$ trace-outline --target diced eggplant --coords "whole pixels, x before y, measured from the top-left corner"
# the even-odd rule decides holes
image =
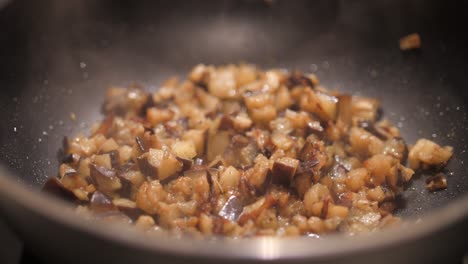
[[[247,222],[248,220],[255,219],[261,214],[263,210],[270,208],[275,205],[277,201],[274,197],[270,195],[266,195],[266,196],[259,199],[255,202],[251,204],[244,207],[240,216],[239,215],[238,223],[242,225],[243,224]]]
[[[337,116],[337,120],[341,121],[342,123],[346,125],[350,125],[352,122],[352,96],[351,96],[347,94],[343,94],[343,95],[338,96]]]
[[[140,169],[144,175],[156,179],[163,180],[169,177],[182,170],[182,164],[174,155],[169,152],[165,150],[153,149],[151,148],[148,152],[144,154],[137,158],[137,162]]]
[[[268,177],[267,177],[270,170],[270,163],[268,159],[260,153],[255,159],[254,161],[255,163],[254,167],[246,171],[246,176],[248,181],[250,185],[254,186],[257,190],[264,190],[267,185],[269,184]],[[271,174],[270,177],[271,179]]]
[[[369,132],[380,139],[385,141],[391,137],[388,133],[379,127],[373,122],[365,120],[366,121],[360,121],[358,125],[362,128]]]
[[[229,198],[223,206],[221,210],[219,211],[218,215],[223,218],[230,221],[235,222],[239,217],[242,213],[243,209],[243,206],[241,202],[235,195],[229,197]]]
[[[110,114],[106,116],[106,117],[100,124],[98,128],[95,132],[94,135],[100,134],[105,136],[107,137],[111,131],[112,127],[114,123],[114,115],[112,114]]]
[[[208,168],[220,168],[218,167],[222,166],[226,167],[227,165],[226,161],[220,156],[216,156],[215,159],[214,159],[208,164]]]
[[[408,150],[407,146],[405,142],[402,138],[390,138],[390,139],[386,141],[384,145],[383,154],[385,154],[390,155],[399,160],[400,160],[401,163],[405,163],[407,159],[408,154]]]
[[[194,170],[188,170],[184,172],[184,176],[187,177],[193,178],[200,177],[207,177],[207,170],[203,169],[198,169]]]
[[[78,172],[73,168],[70,166],[66,164],[61,164],[59,168],[59,175],[61,179],[68,175],[75,174]]]
[[[210,180],[206,169],[195,169],[193,170],[185,171],[184,174],[185,177],[190,177],[192,185],[191,187],[192,191],[192,201],[200,204],[208,201],[211,194],[211,189]]]
[[[239,96],[235,74],[234,70],[230,67],[223,67],[217,69],[210,74],[208,85],[208,89],[211,94],[221,99],[237,99]]]
[[[241,173],[235,168],[231,166],[230,166],[224,170],[221,174],[220,177],[219,182],[224,192],[227,192],[231,190],[235,190],[238,186],[240,181]]]
[[[304,146],[300,152],[299,158],[301,162],[300,164],[299,171],[301,173],[309,173],[315,174],[327,163],[328,157],[326,153],[325,154],[325,149],[322,142],[307,141]]]
[[[50,177],[43,186],[42,191],[49,193],[61,199],[63,199],[67,201],[72,201],[76,200],[76,197],[74,193],[63,186],[63,184],[55,177]]]
[[[301,109],[307,112],[317,115],[321,120],[325,121],[334,120],[336,117],[338,99],[336,97],[320,92],[316,92],[310,89],[306,89],[304,95],[301,97],[300,102]]]
[[[246,115],[241,115],[236,113],[235,115],[223,115],[220,121],[219,128],[219,130],[235,130],[239,132],[245,131],[251,127],[253,123],[251,119]]]
[[[124,196],[127,195],[127,196],[131,194],[132,188],[137,188],[146,180],[140,171],[131,169],[132,170],[124,171],[118,171],[117,175],[121,181],[122,185],[122,187],[119,193]]]
[[[144,214],[144,212],[136,206],[136,202],[123,198],[116,198],[112,200],[113,205],[121,212],[123,213],[133,221],[135,221],[140,215]]]
[[[188,159],[190,160],[196,157],[197,155],[196,149],[194,144],[192,141],[186,140],[188,141],[175,141],[171,146],[171,150],[176,156],[184,159]]]
[[[215,134],[211,135],[208,137],[207,148],[206,157],[208,161],[211,161],[215,159],[217,155],[222,155],[227,147],[228,147],[231,141],[231,136],[229,132],[225,131],[220,131]]]
[[[182,166],[182,171],[186,171],[191,169],[194,164],[193,160],[192,159],[188,159],[177,156],[178,157],[176,157],[179,162],[181,162]]]
[[[370,156],[382,153],[384,148],[384,142],[369,132],[361,128],[355,127],[351,127],[349,135],[349,140],[352,151],[356,154],[353,154],[362,158],[366,158]]]
[[[147,101],[147,97],[150,96],[140,88],[135,86],[130,88],[112,87],[107,90],[106,100],[103,106],[103,112],[109,115],[113,114],[117,116],[137,116]]]
[[[426,179],[426,188],[430,191],[432,192],[442,190],[447,188],[447,179],[444,173],[439,173]]]
[[[113,211],[117,211],[117,208],[113,203],[110,197],[107,196],[103,193],[99,191],[95,191],[91,197],[90,202],[90,208],[91,210],[96,212]]]
[[[296,173],[297,169],[299,165],[299,160],[291,158],[285,157],[283,157],[273,163],[272,170],[272,182],[276,184],[280,184],[288,186],[291,184]]]
[[[414,171],[420,168],[425,169],[432,167],[437,167],[442,168],[446,166],[453,154],[453,148],[449,146],[442,147],[434,142],[426,139],[419,139],[409,152],[408,158],[410,166]]]
[[[195,95],[198,100],[206,112],[216,112],[221,106],[222,105],[220,99],[212,95],[201,89],[196,89],[195,91]]]
[[[303,74],[299,72],[293,72],[289,77],[286,82],[286,84],[289,88],[293,88],[297,86],[306,86],[312,88],[316,87],[315,86],[314,82]]]
[[[321,122],[316,121],[312,121],[307,123],[307,127],[312,133],[319,134],[325,131],[323,127],[320,123]]]
[[[110,138],[105,141],[104,142],[100,147],[100,153],[105,153],[120,149],[119,148],[119,144],[112,138]]]
[[[110,157],[112,168],[116,168],[120,166],[120,158],[119,151],[117,150],[113,150],[106,153],[106,155],[107,153]]]
[[[172,120],[164,123],[163,125],[167,134],[171,137],[174,138],[180,138],[185,131],[187,130],[188,126],[188,118],[184,117],[176,120]]]
[[[210,76],[210,72],[213,70],[212,67],[203,65],[204,64],[198,64],[193,68],[188,77],[190,81],[201,87],[206,90],[208,85]]]
[[[80,160],[81,156],[75,153],[71,153],[64,157],[61,162],[64,163],[71,165],[77,165]]]
[[[205,154],[205,148],[208,132],[208,130],[204,129],[190,129],[192,130],[188,130],[183,134],[182,139],[185,140],[192,141],[195,147],[197,155],[201,157]]]
[[[234,117],[230,115],[223,115],[221,118],[220,123],[218,129],[221,130],[227,130],[234,129]]]
[[[251,167],[256,156],[257,156],[258,152],[255,142],[249,138],[239,135],[235,135],[232,139],[230,144],[223,154],[223,158],[227,165],[231,165],[237,168],[244,168]]]
[[[107,169],[112,169],[112,167],[111,158],[109,154],[102,154],[100,155],[96,155],[94,158],[94,163],[99,166],[103,167]]]
[[[90,175],[98,190],[106,194],[112,193],[118,190],[123,186],[119,178],[116,174],[115,170],[99,166],[95,164],[90,164]]]
[[[166,108],[162,108],[162,109],[154,107],[151,107],[146,110],[146,119],[151,125],[155,126],[162,123],[166,122],[174,118],[175,114],[171,109]]]
[[[360,121],[365,121],[365,120],[373,122],[377,120],[379,118],[379,114],[380,102],[376,99],[365,97],[352,96],[352,111],[353,119],[359,122]]]

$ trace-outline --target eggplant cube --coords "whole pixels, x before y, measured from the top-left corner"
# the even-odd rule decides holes
[[[283,157],[274,162],[272,168],[272,179],[273,183],[287,185],[289,185],[292,181],[295,175],[297,169],[299,165],[299,160],[291,158],[285,157]]]
[[[138,165],[143,174],[152,178],[163,180],[176,173],[182,170],[182,164],[174,155],[169,152],[165,150],[153,149],[149,149],[149,151],[137,158]]]

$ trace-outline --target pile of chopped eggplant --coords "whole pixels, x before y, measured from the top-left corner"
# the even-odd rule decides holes
[[[261,235],[281,236],[320,235],[335,232],[354,234],[397,224],[400,220],[392,214],[396,207],[395,199],[417,170],[443,170],[452,155],[452,147],[442,147],[428,139],[420,139],[410,148],[401,137],[399,129],[381,117],[380,104],[376,99],[339,93],[325,89],[314,75],[275,69],[263,71],[252,65],[243,64],[216,67],[198,64],[189,74],[187,80],[169,79],[153,94],[138,86],[108,88],[103,108],[105,119],[93,127],[90,136],[81,135],[64,141],[64,156],[57,175],[46,183],[46,189],[78,204],[78,211],[96,218],[116,220],[132,224],[143,230],[178,232],[199,235],[217,235],[235,237],[245,237]],[[427,182],[432,190],[442,189],[447,186],[445,178],[438,174]]]

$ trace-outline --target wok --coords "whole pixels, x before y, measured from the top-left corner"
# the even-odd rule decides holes
[[[466,143],[468,136],[466,73],[466,57],[462,10],[448,1],[396,0],[372,1],[176,1],[54,0],[34,1],[19,0],[11,2],[0,11],[0,35],[1,41],[0,88],[0,204],[3,219],[11,226],[39,258],[48,262],[107,263],[221,262],[225,263],[280,262],[303,263],[423,263],[459,261],[467,250],[468,178]],[[421,137],[431,138],[441,144],[455,146],[455,155],[448,168],[449,189],[431,194],[424,189],[424,175],[418,175],[401,198],[401,207],[397,214],[412,220],[423,219],[403,227],[351,238],[333,235],[319,240],[307,238],[289,239],[263,238],[254,239],[197,241],[188,239],[147,237],[114,225],[91,224],[74,215],[64,203],[39,192],[41,185],[48,177],[56,174],[58,163],[56,156],[63,136],[86,131],[91,123],[100,119],[99,109],[106,86],[137,81],[153,91],[163,79],[175,74],[183,74],[197,63],[215,64],[236,63],[243,60],[265,67],[279,67],[316,73],[325,86],[345,92],[376,97],[381,100],[386,117],[399,126],[405,139],[410,143]],[[419,32],[422,37],[422,49],[411,52],[400,52],[397,39],[412,32]],[[69,118],[72,112],[77,120]]]

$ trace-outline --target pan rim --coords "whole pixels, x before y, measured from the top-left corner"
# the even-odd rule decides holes
[[[14,175],[0,163],[0,195],[7,199],[0,199],[0,203],[10,200],[39,216],[80,232],[84,232],[98,238],[127,247],[131,247],[146,251],[190,257],[206,258],[260,260],[315,259],[323,259],[355,254],[365,251],[380,249],[411,242],[429,235],[468,218],[468,207],[468,195],[464,195],[451,202],[447,205],[430,212],[425,216],[423,221],[410,221],[401,227],[392,228],[352,237],[340,235],[330,235],[325,239],[311,239],[306,237],[290,238],[266,237],[234,239],[215,239],[207,247],[207,240],[199,239],[184,239],[168,236],[161,237],[157,236],[147,236],[141,240],[142,232],[132,228],[124,228],[119,224],[111,224],[97,221],[90,225],[88,221],[83,221],[84,217],[78,215],[64,202],[47,194],[35,192],[14,179]]]

